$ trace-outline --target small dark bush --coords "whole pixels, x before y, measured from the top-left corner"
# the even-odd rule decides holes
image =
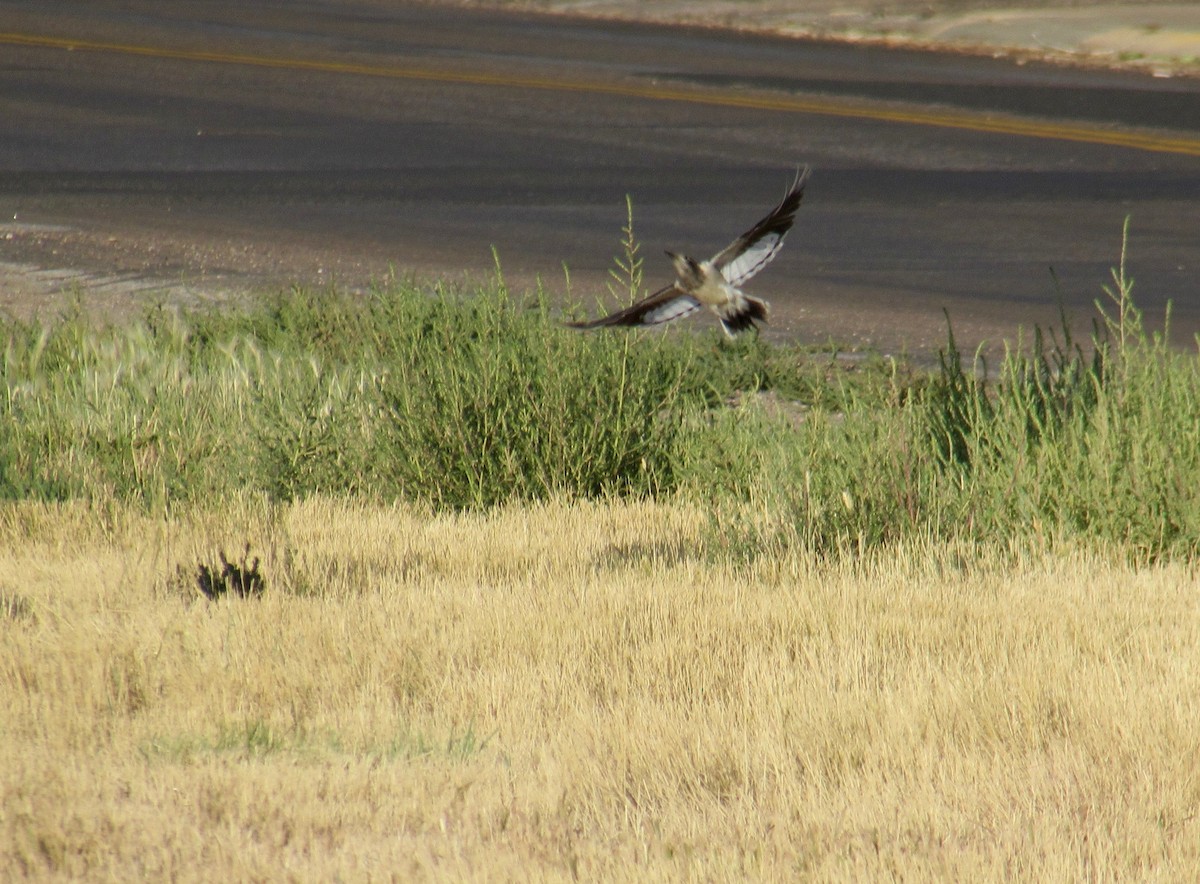
[[[255,558],[248,566],[249,546],[248,544],[239,564],[235,564],[228,561],[223,551],[219,552],[221,567],[219,571],[203,563],[199,563],[196,579],[201,592],[212,601],[229,593],[239,597],[259,597],[265,592],[265,578],[259,570],[259,558]]]

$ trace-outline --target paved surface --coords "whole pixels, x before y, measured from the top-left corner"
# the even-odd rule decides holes
[[[652,285],[669,275],[663,247],[704,253],[721,246],[777,199],[800,161],[815,166],[811,191],[785,252],[752,286],[776,306],[775,334],[924,350],[941,342],[945,307],[966,344],[1054,318],[1056,297],[1085,313],[1118,256],[1122,220],[1133,215],[1129,261],[1151,314],[1174,297],[1177,333],[1199,330],[1200,117],[1196,81],[742,35],[355,0],[272,3],[43,0],[37,4],[1,2],[0,218],[0,258],[10,270],[1,290],[10,309],[45,307],[81,288],[101,310],[148,298],[230,298],[249,285],[332,281],[359,286],[390,269],[432,275],[489,272],[495,245],[510,281],[525,285],[540,276],[557,295],[593,304],[602,287],[631,193]],[[571,268],[572,291],[564,294],[563,262]]]

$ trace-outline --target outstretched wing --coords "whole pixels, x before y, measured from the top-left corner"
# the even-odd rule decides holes
[[[565,323],[569,327],[579,329],[588,329],[613,326],[642,326],[664,323],[691,314],[700,308],[701,304],[696,298],[671,284],[650,295],[646,298],[625,309],[591,321]]]
[[[788,193],[777,207],[713,258],[712,263],[730,285],[737,287],[753,276],[772,260],[781,247],[785,236],[792,226],[795,214],[801,202],[810,170],[806,165],[798,174]]]

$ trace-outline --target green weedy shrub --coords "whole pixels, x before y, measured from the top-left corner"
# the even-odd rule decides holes
[[[188,498],[194,489],[208,490],[210,465],[216,459],[225,460],[228,448],[219,428],[226,419],[211,377],[196,372],[182,325],[168,331],[143,324],[113,328],[100,328],[75,315],[54,325],[40,326],[11,322],[0,327],[5,352],[0,370],[5,394],[0,406],[0,497],[60,499],[66,498],[167,500]]]
[[[819,555],[852,554],[919,530],[927,512],[934,456],[921,444],[920,410],[913,404],[909,377],[897,371],[889,388],[869,374],[841,387],[836,398],[830,389],[810,407],[790,412],[752,398],[738,408],[712,412],[689,440],[689,475],[683,492],[707,501],[724,500],[730,503],[713,508],[715,547],[739,555],[771,554],[780,547],[799,546]]]
[[[609,494],[641,494],[669,490],[675,483],[673,461],[682,413],[710,394],[694,376],[695,347],[671,339],[581,334],[555,326],[540,292],[529,304],[517,304],[500,284],[491,293],[465,300],[443,292],[436,299],[397,293],[387,303],[392,314],[382,346],[386,367],[377,382],[383,417],[371,457],[382,485],[444,507],[483,507],[514,499],[538,499],[557,494],[588,497]]]
[[[950,458],[945,446],[937,448],[946,512],[954,518],[942,531],[966,524],[984,536],[1020,536],[1030,532],[1120,544],[1137,556],[1151,559],[1171,552],[1192,556],[1200,546],[1200,357],[1171,349],[1166,334],[1150,336],[1134,302],[1123,256],[1094,332],[1089,355],[1072,343],[1065,321],[1061,337],[1048,347],[1039,333],[1031,350],[1009,351],[992,388],[979,380],[961,384],[962,369],[951,358],[930,388],[937,394],[927,401],[931,436],[956,439],[960,444]]]
[[[315,355],[307,359],[266,357],[269,370],[261,371],[251,386],[249,415],[246,425],[250,433],[251,455],[250,481],[273,498],[287,500],[315,493],[346,494],[369,494],[372,488],[368,452],[374,397],[374,373],[344,365],[327,366]]]

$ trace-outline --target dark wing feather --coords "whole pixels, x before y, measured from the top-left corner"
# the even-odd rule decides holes
[[[564,323],[569,327],[579,329],[589,329],[616,326],[637,326],[652,325],[667,322],[691,314],[700,308],[700,302],[690,295],[671,284],[650,295],[646,298],[625,309],[590,321]]]
[[[772,260],[781,247],[785,236],[792,226],[795,214],[801,202],[810,170],[806,165],[798,174],[788,193],[777,207],[713,258],[712,263],[730,284],[736,287],[752,277]]]

